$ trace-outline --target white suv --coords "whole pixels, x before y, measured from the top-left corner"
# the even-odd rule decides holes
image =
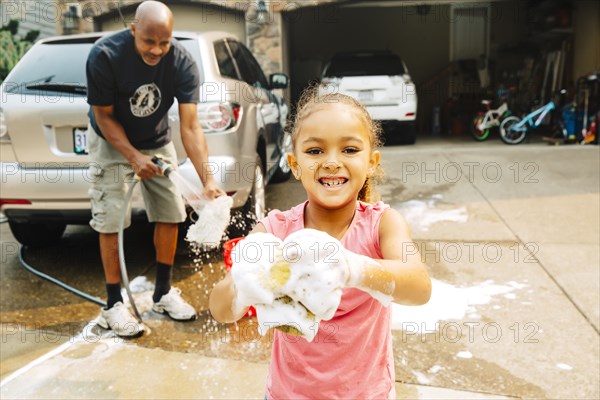
[[[374,52],[339,53],[334,56],[324,69],[321,81],[324,87],[320,91],[332,93],[337,92],[353,97],[366,107],[372,118],[381,122],[385,130],[388,142],[412,144],[416,139],[417,94],[415,85],[412,81],[405,63],[394,53],[386,51]]]
[[[0,165],[1,181],[0,206],[16,239],[26,245],[43,245],[59,240],[67,224],[87,224],[91,217],[88,189],[91,183],[86,138],[87,116],[85,63],[92,44],[108,32],[91,34],[55,37],[36,42],[0,86]],[[222,187],[234,200],[234,208],[242,208],[244,215],[263,216],[265,208],[265,183],[286,180],[290,172],[285,155],[291,148],[291,138],[283,131],[288,111],[281,97],[275,95],[271,89],[286,88],[289,80],[285,74],[272,74],[269,81],[248,49],[230,34],[222,32],[190,33],[175,32],[174,36],[191,52],[197,63],[202,81],[198,116],[209,145],[209,163]],[[201,186],[200,180],[186,155],[180,139],[177,103],[169,111],[169,119],[180,162],[180,170],[187,179]],[[134,215],[143,216],[143,203],[139,194],[134,196]]]

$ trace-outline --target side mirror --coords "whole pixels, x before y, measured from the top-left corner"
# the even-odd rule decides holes
[[[271,90],[272,89],[283,89],[287,88],[289,83],[289,79],[287,75],[283,73],[274,73],[269,76],[269,81]]]

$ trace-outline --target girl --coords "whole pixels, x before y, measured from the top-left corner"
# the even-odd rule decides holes
[[[296,179],[300,180],[307,193],[308,200],[284,212],[275,210],[256,225],[252,232],[268,232],[283,240],[289,235],[306,228],[319,230],[339,240],[347,250],[370,258],[356,258],[358,263],[371,264],[375,261],[393,283],[393,301],[405,305],[421,305],[429,300],[431,289],[430,278],[419,254],[404,254],[407,246],[414,250],[408,225],[399,213],[376,198],[373,183],[379,172],[380,153],[376,150],[381,129],[371,118],[367,111],[353,98],[339,94],[318,94],[318,88],[311,88],[302,95],[293,126],[293,153],[288,154],[288,161]],[[353,288],[344,288],[340,304],[332,319],[320,323],[317,335],[312,342],[275,330],[271,362],[266,390],[268,399],[316,398],[375,399],[395,398],[395,376],[390,323],[391,309],[384,306],[365,291]],[[236,307],[236,287],[229,273],[212,291],[209,304],[212,315],[220,322],[233,322],[241,318],[247,310]],[[379,289],[374,282],[372,289]]]

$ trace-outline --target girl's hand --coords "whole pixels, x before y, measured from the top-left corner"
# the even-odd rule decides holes
[[[274,274],[278,270],[277,266],[281,258],[281,240],[269,233],[254,233],[237,243],[230,255],[233,263],[231,271],[235,292],[234,313],[255,304],[272,304],[278,293],[278,282]]]
[[[294,285],[295,296],[290,294],[295,299],[303,293],[310,293],[307,299],[301,301],[310,310],[318,314],[313,307],[317,306],[318,311],[322,312],[323,305],[319,308],[319,298],[342,287],[353,287],[365,291],[386,306],[391,302],[395,284],[393,276],[382,268],[380,264],[371,258],[354,253],[344,248],[340,241],[321,231],[310,229],[304,229],[291,235],[283,242],[284,258],[290,261],[291,265],[292,275],[295,279],[290,278],[289,286]],[[311,307],[311,303],[318,303]]]

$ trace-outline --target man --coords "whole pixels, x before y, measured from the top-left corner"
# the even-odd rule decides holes
[[[173,15],[167,6],[157,1],[144,1],[137,9],[134,22],[129,30],[120,31],[97,42],[90,52],[86,65],[90,126],[89,150],[92,161],[94,178],[90,193],[93,215],[90,224],[100,235],[100,252],[105,273],[107,293],[107,306],[101,310],[99,325],[121,336],[133,337],[143,334],[143,328],[123,303],[120,287],[120,268],[118,256],[118,226],[127,186],[125,182],[135,174],[142,179],[142,191],[149,221],[155,222],[154,243],[156,254],[156,279],[153,310],[166,314],[177,321],[195,319],[196,310],[181,298],[179,290],[171,287],[170,282],[175,255],[179,223],[185,220],[185,208],[181,196],[172,183],[151,160],[154,154],[159,154],[174,168],[178,164],[168,125],[168,111],[177,97],[182,139],[186,151],[204,185],[204,195],[211,199],[224,195],[206,165],[208,158],[208,149],[202,130],[197,120],[197,103],[199,99],[199,71],[191,55],[172,37]],[[128,215],[126,226],[131,223]]]

